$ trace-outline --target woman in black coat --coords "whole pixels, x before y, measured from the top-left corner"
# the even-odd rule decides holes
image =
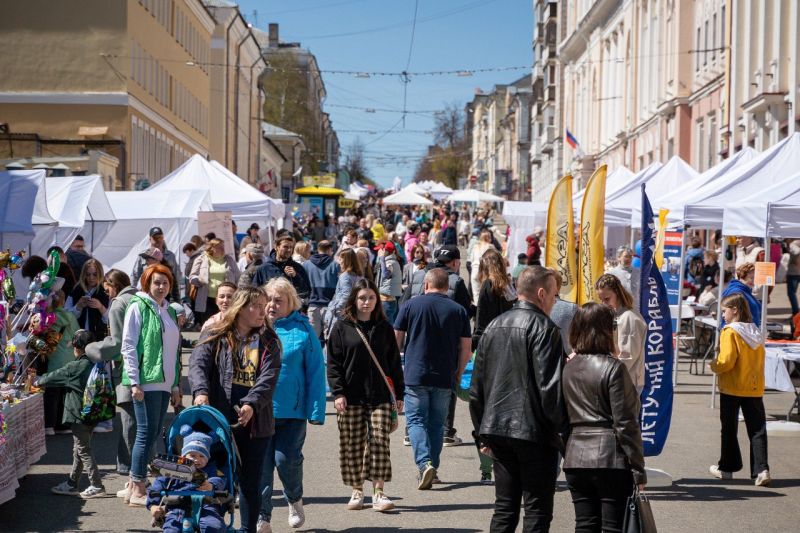
[[[102,285],[104,277],[102,265],[95,259],[88,259],[83,266],[78,281],[66,301],[65,308],[71,311],[76,317],[80,328],[90,331],[94,339],[101,340],[108,335],[108,314],[109,298]]]
[[[505,260],[496,249],[489,249],[481,256],[478,277],[480,284],[480,290],[477,302],[477,306],[475,327],[472,338],[472,350],[476,349],[481,336],[489,323],[498,316],[511,309],[517,298],[507,273]]]
[[[378,290],[370,279],[361,279],[355,283],[344,309],[344,317],[333,325],[328,340],[328,379],[336,410],[340,439],[340,466],[343,482],[353,490],[347,509],[353,510],[362,509],[364,504],[363,484],[367,479],[371,479],[374,487],[372,502],[374,510],[387,511],[395,506],[383,491],[385,482],[391,480],[391,464],[389,448],[392,409],[389,390],[362,337],[367,340],[384,373],[394,388],[397,411],[401,412],[404,393],[403,371],[393,327],[386,319],[378,298]]]

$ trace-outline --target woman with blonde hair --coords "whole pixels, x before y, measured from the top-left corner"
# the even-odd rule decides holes
[[[80,273],[78,281],[71,293],[67,298],[64,308],[73,313],[77,320],[79,327],[90,331],[95,339],[103,339],[108,333],[108,314],[109,298],[102,284],[104,277],[103,267],[98,260],[91,258],[84,263]]]
[[[615,312],[616,339],[618,352],[616,356],[624,363],[629,372],[638,394],[643,390],[645,378],[644,373],[644,348],[647,325],[639,313],[633,307],[633,297],[624,287],[619,279],[612,274],[604,274],[597,281],[595,285],[597,296],[601,303],[611,308]]]
[[[265,485],[262,473],[265,457],[275,430],[273,411],[273,396],[281,364],[281,344],[275,332],[266,322],[267,296],[263,289],[256,287],[244,287],[237,290],[230,307],[219,323],[202,335],[190,358],[189,379],[194,405],[210,405],[220,411],[231,424],[238,424],[232,433],[239,453],[241,467],[239,480],[240,494],[240,517],[242,529],[250,532],[271,530],[261,515],[261,498]]]
[[[218,289],[223,282],[238,283],[240,273],[235,260],[229,255],[225,254],[224,242],[220,239],[214,238],[209,240],[204,253],[197,257],[193,264],[189,279],[190,284],[196,288],[195,305],[194,310],[197,322],[202,326],[207,319],[219,312],[216,300]]]
[[[274,472],[276,467],[283,487],[283,495],[289,506],[289,524],[293,529],[302,526],[305,520],[303,505],[303,456],[302,449],[306,436],[307,422],[321,426],[325,420],[326,391],[325,384],[325,364],[321,346],[316,334],[307,317],[300,313],[301,302],[291,282],[281,277],[270,280],[264,288],[267,296],[267,320],[276,332],[283,348],[279,377],[273,398],[275,430],[265,457],[263,488],[260,514],[263,520],[270,522],[272,515],[272,499]]]
[[[301,240],[295,243],[292,259],[302,265],[306,261],[310,258],[312,248],[310,244],[305,241]]]
[[[473,298],[473,303],[477,306],[481,283],[479,276],[479,268],[476,268],[479,264],[485,252],[494,248],[491,231],[487,229],[482,229],[479,234],[478,240],[473,246],[469,257],[469,261],[472,266],[471,273],[471,286]]]
[[[325,337],[337,320],[341,318],[344,307],[356,282],[364,278],[363,271],[359,257],[356,251],[350,247],[341,251],[338,257],[341,269],[334,295],[324,312],[324,330],[326,333]]]

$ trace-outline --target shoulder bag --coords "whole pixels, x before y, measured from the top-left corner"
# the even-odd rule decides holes
[[[389,432],[390,434],[399,428],[399,414],[397,408],[397,403],[394,388],[390,381],[385,374],[376,356],[363,332],[356,325],[355,327],[356,331],[367,349],[374,363],[382,377],[386,385],[389,392],[391,409],[391,424]]]
[[[645,494],[639,491],[638,486],[634,485],[633,493],[628,499],[622,529],[623,533],[657,533],[657,530],[649,500]]]

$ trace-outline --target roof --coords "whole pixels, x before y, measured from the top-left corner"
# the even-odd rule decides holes
[[[262,134],[267,136],[276,137],[295,137],[302,138],[301,135],[282,128],[278,126],[262,121]]]
[[[294,193],[298,195],[342,196],[346,194],[343,190],[336,188],[330,187],[308,186],[300,188],[294,190]]]
[[[231,2],[226,0],[203,0],[203,4],[207,7],[216,8],[235,8],[239,6],[235,2]]]

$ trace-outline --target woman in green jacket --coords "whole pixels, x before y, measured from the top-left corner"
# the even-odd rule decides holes
[[[157,263],[146,269],[141,279],[143,291],[133,296],[126,310],[121,351],[124,363],[122,385],[130,385],[136,422],[136,437],[132,453],[129,489],[129,506],[142,508],[146,503],[147,462],[152,448],[161,430],[170,400],[173,406],[181,405],[181,396],[179,388],[180,373],[180,332],[175,311],[170,308],[166,300],[174,281],[170,268]]]

